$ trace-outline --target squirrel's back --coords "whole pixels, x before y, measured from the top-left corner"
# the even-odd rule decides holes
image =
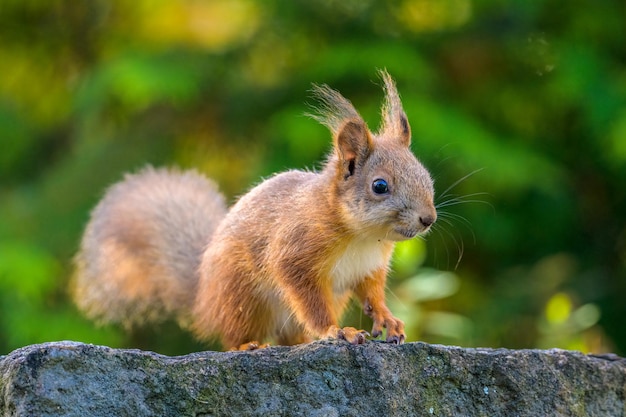
[[[198,279],[197,271],[201,256],[208,241],[227,210],[224,199],[213,182],[195,171],[183,171],[147,167],[137,173],[126,175],[124,180],[110,187],[92,213],[75,260],[77,268],[74,280],[74,298],[79,307],[90,317],[105,322],[118,322],[128,327],[145,322],[175,317],[182,325],[187,325]]]

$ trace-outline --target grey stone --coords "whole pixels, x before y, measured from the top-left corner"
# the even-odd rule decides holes
[[[251,352],[203,352],[177,357],[169,357],[137,350],[121,350],[72,342],[59,342],[23,347],[0,359],[0,414],[6,416],[351,416],[411,415],[421,416],[626,416],[626,360],[613,355],[596,356],[561,350],[468,349],[419,343],[410,343],[398,346],[377,342],[354,346],[338,341],[320,341],[293,347],[274,347]]]

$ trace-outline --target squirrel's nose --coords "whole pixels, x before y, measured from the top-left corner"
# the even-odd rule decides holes
[[[436,215],[423,215],[425,216],[420,216],[419,219],[420,223],[425,227],[429,227],[430,226],[434,223],[436,219]]]

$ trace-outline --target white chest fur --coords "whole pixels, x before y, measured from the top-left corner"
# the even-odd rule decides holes
[[[375,239],[367,239],[350,243],[346,248],[344,252],[338,259],[332,271],[333,285],[333,289],[336,294],[341,294],[348,290],[353,289],[356,284],[370,273],[379,268],[386,266],[387,261],[386,256],[388,252],[388,246],[384,243]]]

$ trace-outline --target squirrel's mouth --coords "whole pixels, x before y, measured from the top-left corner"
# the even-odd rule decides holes
[[[402,236],[405,239],[398,239],[401,240],[406,240],[414,238],[418,233],[418,231],[414,229],[400,228],[395,228],[394,230],[395,234]]]

